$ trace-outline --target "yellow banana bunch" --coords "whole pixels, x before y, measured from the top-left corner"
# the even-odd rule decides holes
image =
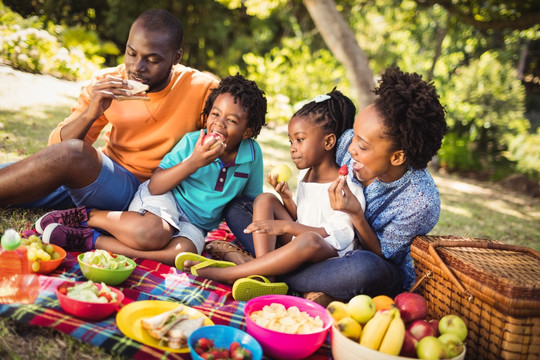
[[[398,311],[390,323],[379,348],[379,351],[387,354],[394,355],[399,355],[404,341],[405,333],[405,325]]]
[[[377,312],[373,318],[366,323],[362,332],[360,340],[360,344],[369,348],[393,355],[398,355],[402,346],[405,334],[405,326],[403,321],[400,316],[398,309],[394,308],[389,310]]]

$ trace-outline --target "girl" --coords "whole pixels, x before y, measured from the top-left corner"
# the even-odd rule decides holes
[[[208,261],[207,264],[190,260],[189,254],[179,254],[176,260],[177,267],[189,271],[192,266],[198,275],[230,285],[239,279],[254,275],[273,276],[289,273],[305,263],[315,263],[328,258],[342,255],[354,248],[355,233],[349,216],[344,212],[332,210],[327,190],[338,177],[338,167],[335,160],[335,151],[337,140],[345,130],[350,128],[354,122],[355,108],[351,100],[335,89],[327,95],[318,96],[293,115],[288,127],[291,157],[297,167],[301,171],[296,204],[286,182],[277,183],[276,178],[268,175],[268,180],[282,199],[268,192],[260,195],[255,199],[253,221],[244,232],[253,233],[256,259],[238,265],[224,268],[213,267],[215,261]],[[350,196],[355,196],[358,203],[363,204],[364,200],[361,187],[349,181]]]

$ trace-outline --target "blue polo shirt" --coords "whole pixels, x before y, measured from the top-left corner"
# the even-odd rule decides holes
[[[207,231],[217,228],[223,218],[224,207],[235,197],[241,195],[254,198],[262,192],[263,186],[263,163],[262,152],[258,143],[252,139],[241,140],[235,160],[227,164],[223,163],[219,158],[209,165],[200,168],[176,187],[171,190],[179,206],[193,224]],[[160,168],[165,169],[175,166],[191,155],[199,135],[199,130],[185,135],[163,159],[159,165]]]

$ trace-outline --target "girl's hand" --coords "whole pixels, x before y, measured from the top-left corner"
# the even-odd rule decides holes
[[[292,193],[289,188],[287,182],[277,182],[277,175],[272,176],[270,172],[267,175],[267,181],[281,197],[284,200],[292,199]]]
[[[341,211],[350,214],[362,214],[363,212],[362,205],[354,195],[349,188],[345,177],[339,176],[330,186],[328,190],[330,202],[332,209]]]
[[[275,236],[282,235],[288,233],[288,227],[289,221],[285,220],[261,220],[259,221],[254,221],[244,229],[244,233],[264,233],[268,235],[277,235]]]

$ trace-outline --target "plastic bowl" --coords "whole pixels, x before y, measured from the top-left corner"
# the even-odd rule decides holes
[[[338,360],[348,360],[352,359],[367,360],[409,360],[412,358],[388,355],[361,345],[357,342],[346,337],[334,326],[332,326],[331,335],[331,346],[333,359]],[[464,360],[466,351],[465,348],[461,354],[450,360]]]
[[[216,348],[229,348],[230,344],[235,341],[239,342],[241,346],[252,352],[252,360],[258,360],[262,359],[263,351],[260,344],[249,334],[239,329],[230,326],[220,325],[213,325],[211,326],[204,326],[194,331],[188,339],[188,344],[190,351],[193,360],[203,360],[203,358],[196,353],[194,348],[198,340],[202,338],[207,338],[213,340]]]
[[[47,274],[57,269],[62,262],[66,256],[66,251],[62,248],[56,245],[52,244],[51,244],[53,247],[55,252],[58,252],[61,256],[57,259],[53,259],[46,261],[40,260],[36,261],[39,263],[39,269],[36,273],[43,274]]]
[[[83,262],[82,259],[85,253],[81,253],[78,257],[78,262],[81,270],[84,276],[89,280],[91,280],[97,283],[101,283],[102,282],[108,285],[117,285],[121,283],[127,279],[132,273],[136,267],[136,263],[132,260],[128,258],[127,261],[132,266],[121,269],[111,269],[99,268],[88,264]]]
[[[314,353],[321,345],[325,341],[328,331],[332,324],[332,320],[325,308],[315,303],[300,297],[285,295],[267,295],[254,298],[248,301],[245,306],[244,311],[247,327],[247,332],[255,338],[261,345],[266,356],[273,358],[286,359],[302,359]],[[292,306],[296,306],[300,311],[304,311],[312,317],[319,316],[323,322],[323,329],[318,332],[310,334],[290,334],[267,329],[258,325],[250,319],[250,314],[255,311],[261,310],[265,306],[273,303],[279,303],[284,305],[287,309]]]
[[[117,301],[106,303],[95,303],[77,300],[69,297],[58,290],[62,287],[71,287],[84,282],[65,282],[56,288],[56,294],[62,309],[66,312],[72,315],[85,320],[97,321],[106,318],[116,311],[120,309],[122,301],[124,300],[124,295],[120,290],[110,287],[111,291],[117,294]],[[100,290],[101,288],[101,284],[96,284]]]

